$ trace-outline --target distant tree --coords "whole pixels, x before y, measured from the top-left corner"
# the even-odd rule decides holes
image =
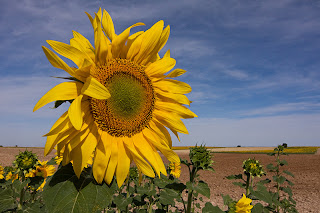
[[[287,148],[287,143],[283,143],[282,146],[285,148]]]
[[[241,147],[241,145],[237,145],[237,147]]]

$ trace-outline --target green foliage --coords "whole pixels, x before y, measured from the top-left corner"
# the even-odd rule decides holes
[[[269,182],[262,182],[257,185],[257,189],[250,188],[251,194],[253,199],[257,199],[266,202],[268,206],[259,205],[253,209],[253,212],[264,212],[268,211],[277,212],[297,212],[295,206],[296,202],[293,200],[292,195],[293,195],[290,186],[294,185],[285,175],[292,177],[295,177],[292,173],[286,170],[281,171],[281,167],[289,164],[285,160],[281,160],[280,157],[282,155],[287,155],[282,151],[284,151],[284,147],[280,145],[274,149],[274,153],[270,156],[275,156],[275,164],[270,164],[266,166],[269,172],[274,174],[272,177],[272,181],[268,181],[273,183],[273,190],[267,190],[264,184]]]
[[[233,200],[229,195],[221,195],[228,210],[224,211],[210,202],[204,203],[203,198],[210,198],[210,189],[207,183],[201,180],[197,172],[201,170],[213,171],[212,165],[211,154],[204,146],[196,146],[190,149],[190,161],[181,159],[181,163],[187,166],[189,171],[189,181],[185,184],[172,176],[164,176],[153,178],[143,176],[139,177],[139,173],[136,167],[132,167],[124,184],[118,189],[115,176],[110,185],[97,183],[93,177],[91,167],[86,168],[81,174],[79,179],[75,174],[72,165],[60,166],[57,172],[46,180],[46,184],[43,192],[36,190],[43,181],[43,177],[26,177],[24,172],[20,172],[17,180],[0,180],[0,212],[52,213],[57,212],[104,212],[153,212],[157,213],[178,212],[201,212],[205,213],[214,212],[220,213],[222,212],[235,213],[238,201]],[[280,145],[274,151],[275,163],[267,166],[268,172],[273,173],[272,180],[264,179],[254,182],[252,178],[264,174],[262,167],[256,159],[249,159],[243,162],[244,174],[230,175],[226,179],[238,181],[233,183],[245,189],[247,197],[253,200],[255,204],[251,211],[253,213],[276,212],[296,212],[295,205],[291,188],[293,184],[290,179],[295,176],[290,172],[281,168],[287,165],[286,161],[279,158],[284,152]],[[16,167],[5,167],[4,173],[16,172]],[[187,199],[182,198],[187,193]],[[51,165],[56,162],[50,161]]]
[[[71,162],[70,164],[60,168],[48,181],[44,189],[43,196],[46,206],[46,208],[49,213],[60,212],[94,212],[107,206],[111,199],[112,193],[109,189],[109,187],[105,184],[102,185],[94,184],[93,179],[90,173],[91,168],[86,169],[81,175],[79,179],[78,179],[73,170]]]

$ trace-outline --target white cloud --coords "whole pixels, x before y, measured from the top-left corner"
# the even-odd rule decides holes
[[[53,107],[53,104],[49,104],[44,107],[36,112],[32,112],[35,105],[40,98],[49,90],[54,86],[62,81],[54,78],[38,76],[31,76],[29,77],[5,77],[0,80],[0,95],[1,99],[0,108],[0,114],[3,119],[8,119],[12,118],[17,119],[21,118],[21,120],[28,119],[43,117],[54,117],[61,113],[61,109],[52,110],[48,107]]]
[[[286,113],[299,112],[315,111],[319,111],[320,107],[320,103],[306,102],[299,102],[295,103],[291,103],[277,104],[270,106],[262,108],[255,109],[242,113],[241,114],[241,115],[248,116],[259,116],[272,115],[280,113]]]
[[[239,145],[246,146],[276,146],[285,142],[290,146],[300,146],[305,145],[320,146],[320,114],[312,114],[308,115],[275,116],[254,118],[238,119],[212,118],[197,118],[184,121],[189,131],[189,135],[180,134],[180,136],[182,143],[179,143],[175,138],[174,145],[179,146],[184,146],[204,143],[208,146],[235,146]]]

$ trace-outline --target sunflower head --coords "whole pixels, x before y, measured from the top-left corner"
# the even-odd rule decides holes
[[[0,180],[3,179],[4,179],[4,169],[0,164]]]
[[[243,165],[244,173],[249,175],[249,174],[253,177],[260,177],[265,174],[263,170],[262,166],[258,160],[252,159],[249,158],[243,162]]]
[[[254,207],[251,204],[252,200],[251,199],[246,197],[244,193],[243,196],[236,204],[236,208],[235,212],[238,213],[251,213],[251,209]]]
[[[193,165],[200,169],[207,170],[213,170],[212,166],[213,164],[213,160],[211,160],[212,156],[211,152],[204,146],[203,145],[199,146],[196,145],[195,147],[191,147],[190,149],[189,156],[191,161]]]
[[[169,168],[170,166],[170,174],[177,178],[179,178],[181,174],[181,167],[179,162],[171,162]]]
[[[53,101],[57,101],[58,105],[67,101],[71,102],[70,107],[56,122],[47,135],[47,142],[45,148],[45,156],[55,147],[62,158],[62,166],[72,162],[75,173],[79,178],[83,169],[92,158],[93,160],[92,168],[94,176],[98,183],[104,181],[110,184],[115,174],[119,186],[121,186],[128,174],[131,162],[134,161],[139,171],[150,177],[155,177],[155,172],[160,178],[160,173],[167,175],[165,166],[158,152],[159,150],[170,162],[179,163],[181,159],[171,150],[172,143],[168,128],[179,138],[178,133],[189,134],[181,119],[198,117],[186,107],[192,102],[184,95],[191,92],[191,87],[186,83],[173,79],[187,72],[182,69],[173,69],[176,63],[175,59],[171,57],[169,49],[162,57],[158,53],[164,46],[169,38],[170,30],[169,26],[164,27],[164,22],[160,20],[148,29],[130,35],[131,28],[145,25],[141,22],[134,24],[118,34],[115,31],[113,21],[107,11],[99,9],[94,17],[87,13],[94,31],[94,44],[77,32],[73,31],[73,37],[68,44],[56,41],[47,41],[53,50],[74,62],[77,67],[70,67],[57,55],[47,47],[43,47],[44,53],[52,65],[67,72],[71,76],[66,78],[69,81],[59,84],[46,93],[35,106],[34,111]]]
[[[40,176],[44,178],[48,178],[46,177],[51,176],[53,175],[55,171],[55,167],[52,165],[47,165],[47,161],[42,161],[44,162],[39,161],[39,164],[36,166],[35,173],[36,176]]]
[[[29,170],[29,169],[34,167],[38,160],[37,155],[31,152],[32,151],[27,151],[21,152],[17,155],[15,160],[14,163],[17,168],[21,170]]]

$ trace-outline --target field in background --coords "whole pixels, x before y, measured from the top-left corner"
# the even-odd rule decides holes
[[[210,148],[213,153],[234,153],[253,154],[267,154],[273,152],[273,148],[269,147],[207,147],[209,150]],[[289,147],[284,149],[284,152],[290,154],[315,154],[320,147],[308,146],[297,146],[293,147]],[[178,147],[172,147],[173,150],[187,150],[191,147],[195,147],[193,146],[180,146]]]

